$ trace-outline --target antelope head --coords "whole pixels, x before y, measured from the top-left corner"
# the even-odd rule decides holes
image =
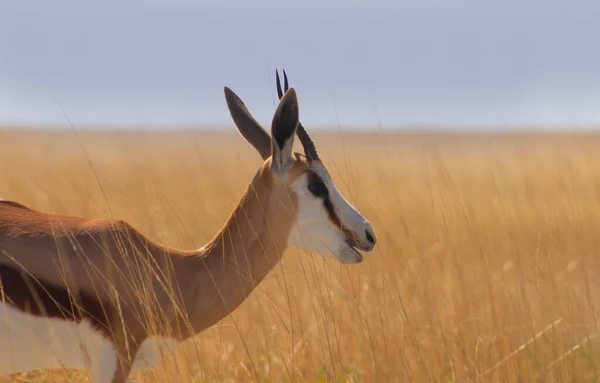
[[[282,90],[279,74],[276,75],[278,93],[280,101],[273,118],[270,136],[253,117],[241,99],[230,89],[225,86],[225,96],[231,116],[240,133],[258,152],[265,161],[270,161],[269,170],[277,181],[284,182],[293,195],[297,207],[293,225],[288,238],[288,243],[297,247],[322,254],[336,259],[342,263],[360,263],[364,257],[358,250],[369,252],[375,247],[376,238],[372,225],[338,190],[331,177],[318,155],[314,144],[303,126],[299,121],[299,110],[296,91],[288,86],[288,80],[284,70],[284,89]],[[304,148],[304,155],[293,152],[293,143],[296,135]]]

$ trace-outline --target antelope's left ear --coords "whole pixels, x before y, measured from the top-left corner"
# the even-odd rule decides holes
[[[254,118],[247,108],[243,101],[229,88],[225,86],[224,91],[227,104],[229,110],[232,118],[238,130],[241,134],[259,153],[264,161],[271,155],[271,139],[269,135]]]
[[[292,156],[293,142],[299,123],[299,110],[297,97],[294,88],[290,88],[282,97],[274,115],[272,123],[271,141],[272,157],[271,170],[276,173],[283,174],[292,163]]]

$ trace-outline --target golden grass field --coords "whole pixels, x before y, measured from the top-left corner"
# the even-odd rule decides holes
[[[343,265],[315,254],[289,249],[282,263],[234,313],[212,328],[183,344],[172,357],[150,372],[132,375],[135,382],[329,381],[336,382],[597,381],[600,377],[600,325],[600,134],[497,134],[337,133],[312,134],[320,154],[343,194],[372,221],[379,239],[377,248],[359,265]],[[124,219],[151,238],[170,246],[191,249],[201,247],[217,232],[242,195],[260,163],[259,155],[231,128],[231,133],[166,132],[88,133],[4,130],[0,134],[0,198],[15,200],[41,210],[74,214],[88,217]],[[20,382],[87,381],[84,373],[73,371],[32,372],[11,378]]]

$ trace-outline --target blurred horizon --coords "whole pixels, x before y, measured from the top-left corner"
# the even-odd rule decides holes
[[[239,0],[194,2],[181,0],[174,2],[131,0],[120,2],[91,0],[52,2],[29,0],[0,3],[0,125],[69,127],[61,107],[75,127],[223,127],[232,125],[223,95],[223,86],[232,87],[262,124],[268,127],[276,104],[275,69],[285,69],[298,92],[303,124],[326,129],[452,129],[577,128],[596,129],[600,124],[600,51],[600,28],[595,16],[600,13],[600,3],[584,0],[570,2],[531,0],[525,4],[516,0],[477,2],[473,0],[455,1],[308,1],[301,4],[261,1],[250,6]]]

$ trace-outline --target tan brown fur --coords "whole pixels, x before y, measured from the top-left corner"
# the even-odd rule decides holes
[[[7,202],[0,204],[0,263],[21,268],[39,280],[58,286],[66,286],[72,294],[84,293],[92,295],[108,307],[110,336],[121,356],[120,365],[124,377],[128,374],[131,362],[139,345],[150,335],[164,335],[182,340],[209,327],[233,311],[269,273],[281,258],[296,214],[297,204],[289,186],[308,166],[303,159],[296,155],[295,163],[289,168],[285,177],[276,177],[270,171],[270,160],[266,161],[259,170],[236,208],[220,231],[209,244],[197,251],[183,251],[165,247],[149,239],[124,221],[110,220],[93,220],[77,217],[35,211],[17,203]]]

